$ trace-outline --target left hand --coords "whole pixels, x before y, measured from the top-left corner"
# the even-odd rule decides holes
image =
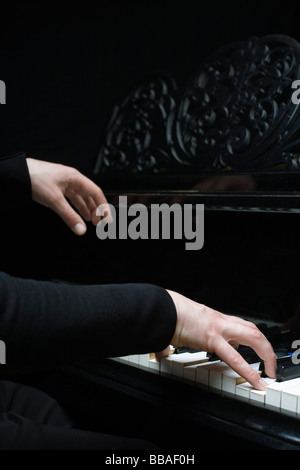
[[[83,219],[90,221],[96,226],[100,219],[96,214],[96,208],[101,204],[108,204],[106,199],[101,189],[93,182],[74,168],[60,164],[52,163],[28,158],[26,159],[31,181],[32,195],[33,200],[45,206],[50,208],[59,215],[71,230],[78,235],[83,235],[86,231],[86,225]],[[77,209],[75,210],[71,205],[71,204]]]

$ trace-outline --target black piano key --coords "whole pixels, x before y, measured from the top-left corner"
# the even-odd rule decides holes
[[[207,356],[208,360],[212,362],[213,361],[217,361],[221,359],[213,352],[207,352]]]
[[[249,363],[253,363],[258,362],[261,360],[255,351],[251,348],[247,346],[240,345],[237,350],[244,359]],[[216,361],[221,359],[213,352],[212,353],[208,352],[207,355],[209,361]]]
[[[277,361],[276,378],[277,381],[280,382],[298,378],[300,377],[300,364],[298,358],[296,361],[295,356],[291,355],[287,355],[282,357],[278,357]],[[266,377],[265,368],[263,362],[261,362],[259,369],[262,373],[262,377]]]
[[[239,346],[237,350],[244,359],[250,364],[256,363],[261,361],[261,359],[255,351],[250,347],[241,345],[242,346]],[[290,350],[289,348],[278,348],[274,349],[274,351],[277,357],[278,358],[287,356]],[[214,353],[207,353],[207,358],[208,356],[209,361],[216,361],[221,359]]]
[[[257,325],[257,326],[270,342],[272,345],[277,357],[282,357],[287,355],[290,350],[292,343],[294,339],[294,333],[290,331],[282,331],[280,326],[268,326],[264,323],[262,323]],[[253,363],[261,361],[261,359],[251,347],[241,345],[238,347],[238,351],[245,360],[249,363]],[[209,361],[216,361],[221,359],[213,352],[212,353],[208,352],[207,355]]]
[[[177,354],[186,353],[186,352],[191,353],[201,352],[204,350],[200,349],[192,349],[188,347],[175,347],[173,354]]]

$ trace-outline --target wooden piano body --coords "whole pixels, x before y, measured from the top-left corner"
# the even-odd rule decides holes
[[[299,106],[292,102],[292,83],[300,77],[300,46],[293,39],[281,36],[268,36],[226,46],[203,63],[185,87],[177,87],[173,79],[166,75],[152,76],[136,87],[114,110],[95,167],[94,178],[103,188],[111,203],[117,206],[119,195],[127,195],[130,202],[141,202],[149,207],[153,203],[205,204],[205,239],[203,249],[196,251],[185,251],[184,240],[106,240],[100,256],[106,282],[150,282],[176,290],[192,298],[224,312],[267,323],[284,324],[294,313],[300,300],[299,278],[300,252],[299,226],[300,206]],[[44,386],[79,416],[87,428],[142,436],[155,441],[164,449],[171,450],[187,449],[197,451],[201,448],[243,448],[300,449],[300,421],[298,417],[260,407],[196,386],[192,383],[157,374],[115,360],[95,358],[91,363],[78,364],[54,372],[52,378],[45,379]]]

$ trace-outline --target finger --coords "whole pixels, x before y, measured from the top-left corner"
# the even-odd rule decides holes
[[[95,214],[93,217],[93,222],[97,225],[102,222],[102,221],[105,217],[106,221],[104,222],[108,223],[112,223],[113,221],[113,217],[111,211],[110,205],[107,203],[106,203],[99,205],[96,209]]]
[[[68,194],[68,198],[72,203],[79,213],[86,221],[91,221],[96,227],[100,220],[100,217],[96,215],[97,207],[95,200],[91,197],[86,197],[84,198],[78,194],[73,190],[69,190]],[[106,203],[102,205],[106,208],[106,213],[109,217],[107,220],[108,224],[111,221],[110,206]]]
[[[91,221],[92,217],[92,212],[90,208],[87,204],[85,200],[79,195],[73,192],[72,192],[68,198],[72,204],[83,218],[88,221]]]
[[[156,360],[159,361],[163,358],[165,358],[169,356],[170,352],[170,346],[169,346],[162,351],[155,353]]]
[[[97,204],[95,200],[91,197],[90,196],[85,198],[85,202],[91,213],[96,210],[97,206]]]
[[[86,231],[86,226],[83,220],[80,216],[71,206],[67,201],[63,195],[57,195],[49,201],[49,207],[55,212],[59,215],[66,224],[75,234],[79,235],[83,235]]]
[[[105,198],[105,202],[100,202],[103,201],[101,194],[95,194],[94,198],[90,196],[85,198],[86,205],[87,205],[90,210],[91,214],[91,220],[94,225],[97,226],[101,219],[100,215],[103,214],[103,216],[107,217],[106,220],[107,223],[111,223],[113,220],[110,204],[109,205]],[[98,207],[100,208],[98,211]]]
[[[99,224],[100,219],[101,218],[96,215],[97,208],[98,206],[95,200],[91,197],[87,197],[85,200],[85,202],[90,212],[90,219],[93,224],[93,225],[97,226],[98,222]]]
[[[68,185],[66,189],[66,195],[69,190],[74,191],[79,194],[85,199],[91,197],[95,202],[97,206],[101,204],[107,203],[106,197],[100,187],[91,180],[79,172],[77,171],[73,173],[72,177],[69,181]]]
[[[215,350],[215,351],[219,358],[223,360],[227,364],[236,372],[247,381],[255,388],[259,390],[265,390],[267,383],[261,379],[260,374],[251,367],[235,349],[222,338],[221,337]]]
[[[236,323],[234,328],[230,327],[230,339],[238,342],[243,345],[250,346],[258,355],[264,362],[265,366],[265,370],[267,375],[272,378],[276,378],[276,356],[273,349],[271,344],[257,327],[255,327],[250,323],[251,327],[242,324]],[[225,339],[229,339],[224,334]]]
[[[72,168],[72,173],[67,185],[63,190],[65,196],[71,200],[75,193],[79,198],[79,196],[85,201],[85,205],[89,208],[91,214],[87,215],[86,210],[82,204],[81,207],[84,212],[82,213],[78,206],[79,211],[83,216],[86,220],[90,220],[96,227],[100,220],[100,218],[96,215],[97,207],[104,205],[106,209],[108,215],[107,222],[110,223],[113,219],[111,213],[110,207],[104,194],[101,188],[88,178],[81,173],[76,170],[74,172]]]

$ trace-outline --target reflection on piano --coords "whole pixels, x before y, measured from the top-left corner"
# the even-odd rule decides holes
[[[292,344],[298,333],[284,327],[296,311],[300,295],[299,289],[300,241],[297,231],[300,206],[299,107],[291,102],[291,83],[300,77],[300,45],[291,38],[276,35],[228,45],[217,52],[202,65],[186,87],[179,88],[170,76],[152,76],[131,93],[114,110],[96,163],[94,176],[112,203],[117,204],[119,195],[126,195],[130,202],[205,204],[205,240],[203,249],[198,252],[186,252],[179,240],[158,241],[144,240],[125,244],[107,241],[107,245],[122,262],[126,269],[116,271],[110,263],[106,264],[107,282],[151,282],[177,291],[223,312],[241,316],[258,324],[271,339],[278,357],[278,368],[283,365],[285,376],[270,380],[266,392],[256,391],[218,358],[209,356],[206,351],[175,351],[167,358],[159,362],[149,354],[93,361],[65,368],[58,377],[62,384],[60,395],[64,401],[63,389],[72,386],[81,397],[82,416],[96,427],[99,420],[114,431],[133,433],[137,430],[166,449],[191,448],[249,448],[300,449],[300,376],[293,377]],[[116,419],[112,420],[98,403],[100,392],[106,405],[111,400]],[[249,362],[262,373],[261,361],[250,354]],[[68,395],[65,400],[70,406],[73,398]],[[74,405],[78,412],[78,401],[74,398]]]

